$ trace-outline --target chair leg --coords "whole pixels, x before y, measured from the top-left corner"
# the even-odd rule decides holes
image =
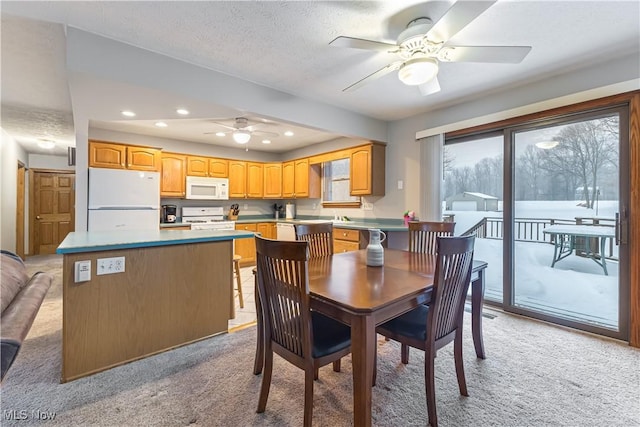
[[[319,369],[320,368],[316,367],[314,369],[314,380],[318,380],[319,378]]]
[[[333,362],[333,371],[336,372],[340,372],[341,370],[341,359],[339,359]]]
[[[454,353],[456,373],[459,387],[461,395],[468,396],[465,376],[462,351],[462,341],[463,336],[461,327],[457,328],[454,343]]]
[[[242,290],[240,273],[239,262],[234,260],[233,262],[236,278],[237,287],[238,291],[240,308],[244,308],[244,303]]]
[[[253,373],[256,375],[262,373],[264,361],[264,342],[265,336],[263,316],[262,307],[257,284],[256,282],[254,291],[255,299],[256,310],[257,324],[257,333],[256,352],[254,362],[254,368]]]
[[[409,362],[409,346],[403,343],[402,345],[401,343],[401,362],[404,364],[408,364]]]
[[[273,362],[273,352],[269,343],[265,349],[264,365],[264,369],[261,388],[257,413],[261,413],[265,411],[267,401],[269,393],[272,372]]]
[[[428,349],[425,353],[425,377],[426,395],[428,415],[428,420],[431,427],[437,427],[437,414],[436,410],[435,387],[434,364],[434,360],[435,354],[433,354]]]
[[[313,372],[309,371],[305,371],[305,377],[304,412],[304,427],[311,427],[312,423],[313,405],[314,374]],[[317,375],[317,369],[314,369],[314,370]]]

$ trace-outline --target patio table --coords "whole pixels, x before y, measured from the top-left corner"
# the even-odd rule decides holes
[[[554,242],[554,255],[551,267],[554,267],[556,263],[570,255],[576,248],[576,238],[584,237],[586,255],[603,268],[604,275],[608,275],[606,264],[606,259],[604,255],[606,239],[615,237],[614,228],[605,226],[573,225],[553,225],[544,229],[543,232],[555,237]],[[600,252],[599,256],[592,250],[592,238],[599,238],[600,246]]]

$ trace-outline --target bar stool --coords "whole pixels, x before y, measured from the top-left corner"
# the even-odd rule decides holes
[[[240,268],[239,263],[242,258],[240,255],[234,254],[233,259],[233,266],[236,279],[238,293],[240,308],[244,308],[244,303],[242,290],[241,283]]]

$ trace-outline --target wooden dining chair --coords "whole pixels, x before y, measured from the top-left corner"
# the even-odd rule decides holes
[[[309,257],[314,258],[331,255],[334,253],[333,248],[333,225],[330,221],[325,223],[299,224],[294,225],[295,228],[296,240],[309,242]]]
[[[415,221],[413,222],[409,222],[408,228],[409,232],[409,251],[414,252],[432,254],[436,254],[436,237],[453,236],[455,226],[455,222],[437,222]]]
[[[455,222],[439,222],[417,221],[413,221],[408,224],[409,236],[409,251],[412,252],[432,254],[434,255],[437,253],[436,246],[436,237],[453,236],[455,226]],[[401,359],[404,364],[408,364],[409,350],[409,346],[405,344],[401,344]],[[386,341],[390,340],[387,336]]]
[[[455,365],[460,394],[468,397],[462,355],[463,325],[464,305],[471,277],[474,242],[475,236],[465,237],[437,237],[436,242],[437,256],[431,302],[428,306],[420,305],[414,309],[377,327],[376,332],[392,339],[425,352],[425,380],[427,407],[429,424],[433,427],[437,426],[434,372],[434,359],[438,350],[453,341]],[[376,371],[374,363],[374,383]]]
[[[305,241],[277,241],[256,236],[257,270],[257,278],[263,312],[264,340],[264,368],[257,413],[265,412],[271,381],[274,352],[305,372],[304,415],[304,426],[311,426],[313,403],[313,385],[319,368],[333,362],[334,371],[340,372],[340,359],[350,353],[350,327],[310,309],[308,275],[309,243]]]

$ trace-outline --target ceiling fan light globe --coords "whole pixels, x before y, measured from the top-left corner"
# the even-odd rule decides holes
[[[251,133],[245,130],[237,130],[235,131],[234,131],[232,136],[235,142],[239,144],[244,144],[248,143],[251,137]]]
[[[403,64],[398,72],[398,77],[402,83],[412,86],[421,85],[433,79],[438,74],[438,64],[436,60],[432,58],[426,58],[416,58],[408,60]]]

